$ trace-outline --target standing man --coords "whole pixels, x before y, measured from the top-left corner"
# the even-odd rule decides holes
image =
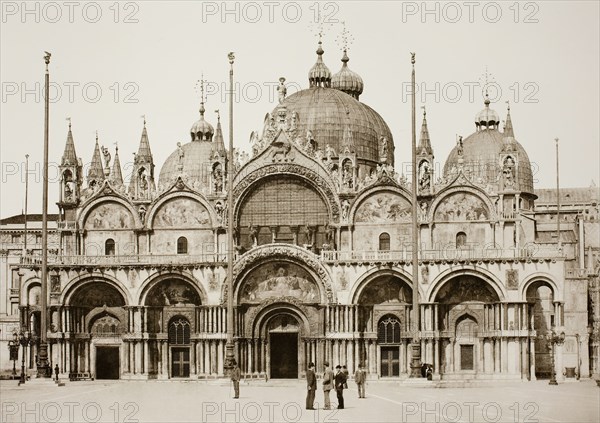
[[[358,392],[359,398],[365,398],[366,373],[364,369],[363,370],[363,365],[364,364],[360,363],[356,372],[355,373],[354,377],[356,384],[357,382]]]
[[[241,378],[241,373],[240,369],[237,364],[236,360],[233,360],[233,368],[231,371],[231,381],[233,382],[234,390],[235,393],[234,398],[237,399],[239,398],[239,382]]]
[[[317,386],[316,381],[316,376],[314,370],[315,366],[313,362],[309,362],[308,369],[306,374],[307,386],[308,390],[306,400],[306,410],[314,410],[315,391]]]
[[[330,404],[330,390],[332,389],[333,377],[333,372],[329,368],[329,362],[324,362],[325,369],[323,375],[323,380],[324,402],[324,409],[330,409],[331,405]]]
[[[345,373],[341,369],[341,365],[336,366],[335,385],[338,402],[338,409],[344,409],[344,405],[343,390],[347,380]]]
[[[59,374],[60,372],[58,364],[56,364],[54,369],[55,375],[55,380],[58,381],[59,379]]]

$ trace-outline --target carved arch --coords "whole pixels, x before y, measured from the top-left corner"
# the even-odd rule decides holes
[[[293,263],[302,267],[310,274],[317,283],[321,296],[321,303],[328,303],[335,302],[335,295],[332,286],[332,278],[328,271],[321,263],[318,257],[306,250],[297,246],[286,244],[267,244],[254,248],[240,257],[235,264],[233,270],[233,280],[234,284],[233,291],[234,301],[238,296],[241,283],[249,273],[257,267],[264,263],[278,260]],[[227,280],[223,284],[221,300],[224,304],[227,300]]]
[[[488,283],[488,284],[495,292],[501,303],[507,297],[507,293],[503,283],[496,275],[486,270],[475,266],[465,265],[460,270],[448,269],[441,273],[430,283],[429,292],[426,297],[428,302],[436,302],[436,297],[442,287],[447,283],[451,281],[458,276],[468,275],[479,278]]]
[[[440,191],[430,206],[427,213],[427,220],[434,222],[434,216],[437,209],[441,202],[453,195],[459,193],[469,193],[479,198],[487,208],[489,213],[488,219],[481,222],[492,221],[497,221],[498,219],[497,213],[494,205],[486,193],[478,187],[470,186],[450,186]]]
[[[154,225],[154,219],[158,211],[163,205],[172,200],[179,198],[186,198],[194,200],[201,204],[207,211],[210,217],[211,225],[214,229],[216,223],[218,220],[216,213],[211,204],[202,196],[194,192],[188,191],[172,191],[160,197],[157,201],[153,203],[151,207],[148,211],[146,220],[148,229],[153,229]]]
[[[78,227],[82,230],[89,215],[95,208],[103,203],[111,202],[115,202],[125,207],[130,213],[132,218],[133,228],[138,228],[142,227],[142,223],[137,212],[131,203],[121,196],[113,195],[109,195],[91,199],[80,211],[77,220]]]
[[[114,288],[120,293],[124,300],[125,306],[132,305],[133,302],[128,289],[117,279],[104,273],[89,273],[84,275],[78,276],[71,280],[64,288],[60,297],[60,303],[64,305],[69,305],[75,293],[84,286],[91,283],[105,283]]]

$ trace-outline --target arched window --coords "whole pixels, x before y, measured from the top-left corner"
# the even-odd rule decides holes
[[[467,241],[467,236],[465,232],[458,232],[456,236],[456,246],[457,248],[462,247],[466,247]]]
[[[179,237],[177,241],[177,254],[187,254],[188,250],[188,243],[186,238],[184,237]]]
[[[190,324],[186,319],[179,317],[172,320],[169,325],[168,340],[170,345],[188,345],[190,342]]]
[[[383,317],[380,321],[378,325],[378,343],[383,344],[395,344],[400,343],[400,322],[397,317],[392,315],[388,315]]]
[[[109,239],[106,240],[105,245],[105,255],[115,255],[115,242],[114,240],[109,238]]]
[[[379,239],[379,251],[389,251],[390,249],[390,236],[389,234],[384,232],[385,233],[380,234]]]

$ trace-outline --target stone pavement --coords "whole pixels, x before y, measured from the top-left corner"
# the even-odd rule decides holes
[[[233,399],[230,382],[222,380],[204,382],[190,381],[92,381],[67,383],[65,387],[26,385],[18,388],[16,381],[0,381],[1,422],[236,422],[433,422],[437,423],[510,422],[600,422],[600,390],[593,381],[563,383],[558,386],[548,386],[547,381],[525,382],[504,382],[471,388],[448,388],[440,389],[383,381],[368,382],[366,399],[357,399],[356,384],[349,382],[349,389],[345,390],[346,408],[342,410],[323,410],[321,404],[323,397],[322,391],[317,392],[318,411],[305,410],[305,382],[295,380],[282,380],[242,382],[240,400]],[[331,395],[332,404],[336,403],[335,391]]]

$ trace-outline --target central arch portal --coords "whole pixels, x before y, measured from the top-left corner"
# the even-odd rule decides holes
[[[267,323],[267,336],[268,338],[270,358],[269,362],[271,378],[298,378],[299,374],[299,370],[298,365],[300,361],[300,326],[298,320],[291,314],[285,312],[281,312],[273,316]]]

